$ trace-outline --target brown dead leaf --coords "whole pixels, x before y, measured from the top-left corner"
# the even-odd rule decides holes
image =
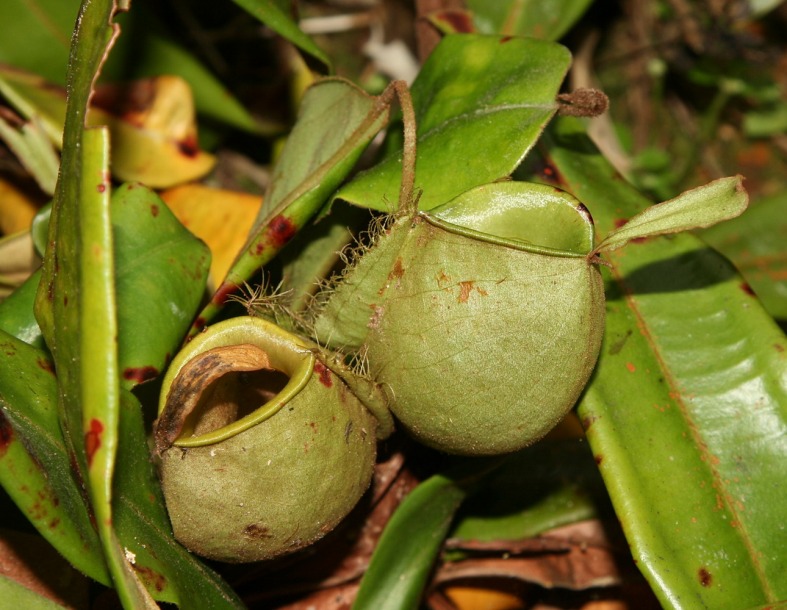
[[[529,541],[501,541],[497,543],[463,543],[462,549],[482,551],[487,555],[493,551],[497,556],[472,557],[462,561],[444,564],[437,572],[434,585],[444,585],[459,580],[466,581],[481,578],[509,578],[537,584],[546,588],[561,588],[573,590],[620,585],[623,581],[624,575],[619,566],[621,554],[628,552],[612,545],[600,520],[590,520],[552,530]]]

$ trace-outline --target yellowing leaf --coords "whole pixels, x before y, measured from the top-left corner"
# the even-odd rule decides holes
[[[236,255],[241,249],[252,226],[261,202],[261,197],[240,192],[212,188],[197,184],[187,184],[163,192],[161,196],[181,223],[210,247],[212,255],[210,274],[212,284],[217,287],[226,275]]]
[[[23,231],[29,229],[38,207],[35,202],[12,183],[0,177],[0,233],[7,235]]]
[[[88,125],[108,125],[112,139],[112,174],[124,181],[139,181],[153,188],[166,188],[201,177],[211,170],[216,161],[213,156],[198,149],[193,98],[187,83],[178,77],[164,76],[137,81],[127,86],[108,85],[98,90],[88,115]]]

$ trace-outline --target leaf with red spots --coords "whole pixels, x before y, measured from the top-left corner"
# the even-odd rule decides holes
[[[203,311],[200,317],[209,321],[222,306],[229,286],[240,286],[258,269],[270,261],[313,217],[348,174],[373,137],[387,124],[394,90],[389,88],[383,95],[376,97],[367,94],[347,81],[331,78],[319,81],[307,90],[304,96],[298,120],[289,137],[273,173],[271,184],[248,240],[232,266],[220,289],[221,294],[213,299]]]
[[[70,60],[61,167],[50,218],[47,249],[36,304],[36,316],[58,372],[59,418],[79,476],[83,480],[104,552],[104,559],[123,606],[143,609],[157,606],[131,567],[112,526],[112,484],[117,446],[120,390],[117,348],[117,321],[113,240],[109,188],[97,189],[98,185],[109,185],[109,130],[105,127],[88,128],[86,122],[88,104],[98,72],[119,29],[114,19],[122,7],[112,0],[83,2],[74,34]],[[102,427],[100,445],[94,443],[91,434],[99,428],[94,422]],[[88,465],[87,440],[92,451]]]
[[[174,353],[181,343],[197,311],[204,293],[211,259],[210,252],[206,245],[187,230],[153,191],[139,184],[118,187],[112,198],[111,208],[114,243],[118,326],[118,357],[123,385],[128,388],[156,377],[166,366],[169,354]]]
[[[787,598],[787,529],[787,508],[776,482],[787,480],[787,442],[785,337],[761,305],[741,288],[742,279],[726,260],[689,234],[669,238],[657,237],[608,254],[606,334],[596,372],[579,405],[580,418],[588,423],[586,433],[595,454],[604,456],[599,466],[635,558],[664,607],[747,608]],[[564,186],[589,206],[601,234],[613,231],[617,217],[634,215],[651,203],[617,176],[586,138],[579,122],[560,118],[545,144],[547,156],[564,180]]]
[[[6,355],[0,361],[0,457],[0,484],[45,539],[50,543],[79,570],[96,580],[108,584],[109,576],[104,565],[99,539],[92,525],[77,473],[72,470],[57,416],[57,381],[42,363],[52,364],[47,354],[0,331],[0,352]]]

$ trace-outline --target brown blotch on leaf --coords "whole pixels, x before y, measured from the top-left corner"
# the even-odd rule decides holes
[[[581,88],[569,93],[560,94],[556,97],[559,104],[558,114],[565,116],[588,117],[596,117],[601,115],[608,109],[609,103],[609,99],[602,91],[591,88]]]
[[[253,523],[245,527],[243,531],[244,536],[254,539],[266,539],[273,538],[273,534],[272,534],[267,526],[257,523]]]
[[[199,152],[198,145],[195,136],[189,136],[179,141],[178,140],[177,145],[179,150],[185,157],[193,158],[197,156]]]
[[[152,204],[150,210],[151,208],[151,213],[153,217],[157,217],[159,214],[160,210],[158,205],[154,204]]]
[[[439,24],[444,24],[450,27],[454,33],[474,33],[476,30],[471,15],[467,10],[445,10],[439,11],[434,14],[434,20]]]
[[[53,362],[52,362],[46,358],[39,358],[37,361],[38,366],[45,371],[54,375],[55,374],[55,370]]]
[[[706,588],[711,586],[712,582],[712,575],[705,567],[701,567],[698,571],[698,578],[701,585]]]
[[[159,592],[163,591],[167,585],[167,581],[165,576],[149,567],[139,565],[133,562],[132,566],[134,570],[143,582],[150,588]]]
[[[741,282],[740,287],[742,291],[751,296],[755,296],[755,293],[751,286],[746,282]]]
[[[0,413],[0,458],[6,453],[8,447],[13,440],[14,436],[14,430],[10,423],[1,410]]]

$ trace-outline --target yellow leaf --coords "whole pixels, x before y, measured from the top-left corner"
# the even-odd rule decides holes
[[[37,211],[37,203],[30,198],[9,181],[0,177],[0,233],[8,235],[29,229],[33,218]]]
[[[259,196],[238,192],[207,187],[199,184],[188,184],[162,192],[161,196],[173,212],[183,224],[209,246],[213,255],[210,273],[211,284],[217,287],[225,276],[237,254],[244,245],[261,203]]]

